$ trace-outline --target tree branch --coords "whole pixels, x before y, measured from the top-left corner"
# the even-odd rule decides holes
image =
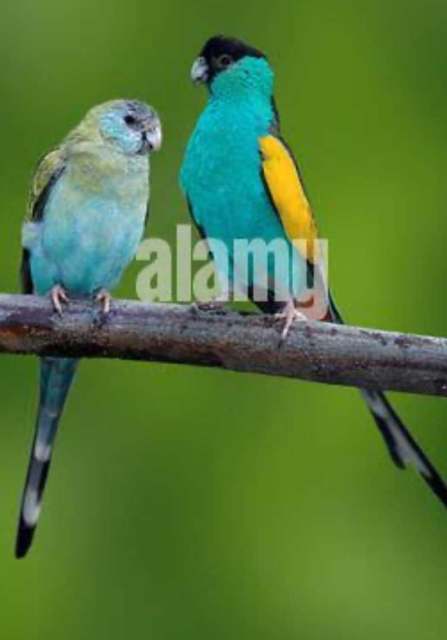
[[[103,322],[97,305],[87,301],[71,301],[62,318],[54,313],[48,299],[31,296],[0,295],[0,353],[116,358],[217,367],[229,370],[288,377],[333,384],[435,395],[447,396],[447,339],[436,338],[312,322],[295,324],[284,344],[279,348],[280,323],[272,317],[258,314],[244,314],[228,311],[217,312],[195,311],[189,306],[113,301],[111,314]]]

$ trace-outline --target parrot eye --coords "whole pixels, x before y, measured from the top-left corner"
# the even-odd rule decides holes
[[[124,120],[127,125],[132,126],[136,124],[136,119],[134,116],[130,115],[126,115],[124,118]]]
[[[231,55],[227,54],[221,54],[217,59],[217,66],[222,69],[224,69],[228,67],[233,63],[233,59]]]

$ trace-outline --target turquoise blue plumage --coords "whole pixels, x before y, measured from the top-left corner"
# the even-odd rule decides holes
[[[219,253],[215,253],[218,272],[229,272],[230,287],[235,284],[234,240],[244,239],[250,242],[260,238],[267,243],[280,239],[288,248],[291,256],[280,265],[276,264],[278,270],[277,284],[287,283],[283,295],[290,289],[291,294],[297,299],[305,287],[306,263],[294,248],[273,206],[262,179],[262,160],[259,147],[259,139],[269,135],[275,125],[276,114],[273,99],[273,71],[264,57],[246,56],[233,70],[231,76],[222,72],[214,78],[208,103],[199,118],[195,129],[188,143],[180,176],[182,187],[187,196],[195,222],[203,230],[207,238],[215,238],[225,243],[230,257],[229,271],[224,264],[219,264]],[[272,257],[266,266],[268,278],[274,278],[275,263]],[[256,286],[255,271],[249,271],[249,286]],[[262,288],[264,280],[260,274],[258,285]]]
[[[50,296],[56,311],[60,313],[71,297],[95,297],[107,314],[110,304],[110,291],[118,284],[124,270],[135,254],[144,231],[149,199],[149,152],[160,148],[161,130],[159,118],[151,107],[135,100],[116,100],[94,107],[59,146],[44,157],[37,169],[30,198],[29,219],[24,223],[22,240],[23,248],[22,271],[24,292]],[[40,369],[40,398],[34,439],[22,501],[16,551],[18,557],[25,555],[31,543],[40,513],[42,497],[48,474],[54,440],[62,411],[77,365],[77,360],[66,358],[42,358]]]
[[[321,296],[324,302],[324,312],[318,319],[342,324],[342,318],[325,283],[318,248],[314,245],[319,233],[293,156],[281,136],[279,118],[274,99],[274,74],[271,66],[262,52],[236,39],[217,35],[206,43],[192,67],[192,79],[207,86],[209,93],[208,101],[198,120],[187,146],[179,178],[193,218],[202,236],[208,240],[218,273],[223,281],[229,271],[229,288],[239,286],[237,265],[233,263],[228,270],[223,258],[213,251],[213,240],[217,239],[229,249],[230,257],[234,255],[234,243],[242,239],[251,241],[258,239],[268,243],[275,239],[287,243],[290,259],[281,263],[273,289],[265,301],[255,296],[256,272],[248,270],[249,297],[263,310],[272,313],[278,311],[278,300],[286,323],[282,334],[284,339],[293,320],[302,316],[298,310],[298,300],[310,278],[316,299]],[[447,485],[411,435],[383,393],[379,391],[361,390],[362,396],[383,438],[392,459],[400,469],[412,464],[435,494],[447,507]],[[265,265],[271,284],[276,262],[270,256]]]

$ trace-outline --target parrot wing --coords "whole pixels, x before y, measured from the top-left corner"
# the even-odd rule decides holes
[[[28,205],[28,221],[38,223],[43,220],[46,204],[52,189],[65,170],[65,158],[63,153],[59,147],[51,151],[42,158],[37,167],[33,180]],[[24,248],[22,254],[20,273],[23,293],[28,294],[33,293],[33,286],[30,267],[30,253],[28,249]]]

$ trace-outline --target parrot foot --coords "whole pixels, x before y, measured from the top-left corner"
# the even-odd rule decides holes
[[[69,300],[67,293],[61,285],[56,285],[51,288],[50,294],[50,298],[54,309],[58,314],[62,316],[63,312],[62,304],[67,304]]]
[[[287,336],[292,325],[295,321],[307,321],[307,317],[296,309],[294,301],[290,299],[286,304],[282,311],[274,315],[277,318],[285,320],[280,340],[280,345],[284,342]]]
[[[110,311],[111,307],[111,303],[112,297],[109,291],[105,289],[101,289],[94,298],[101,306],[101,310],[104,315],[108,315]]]

